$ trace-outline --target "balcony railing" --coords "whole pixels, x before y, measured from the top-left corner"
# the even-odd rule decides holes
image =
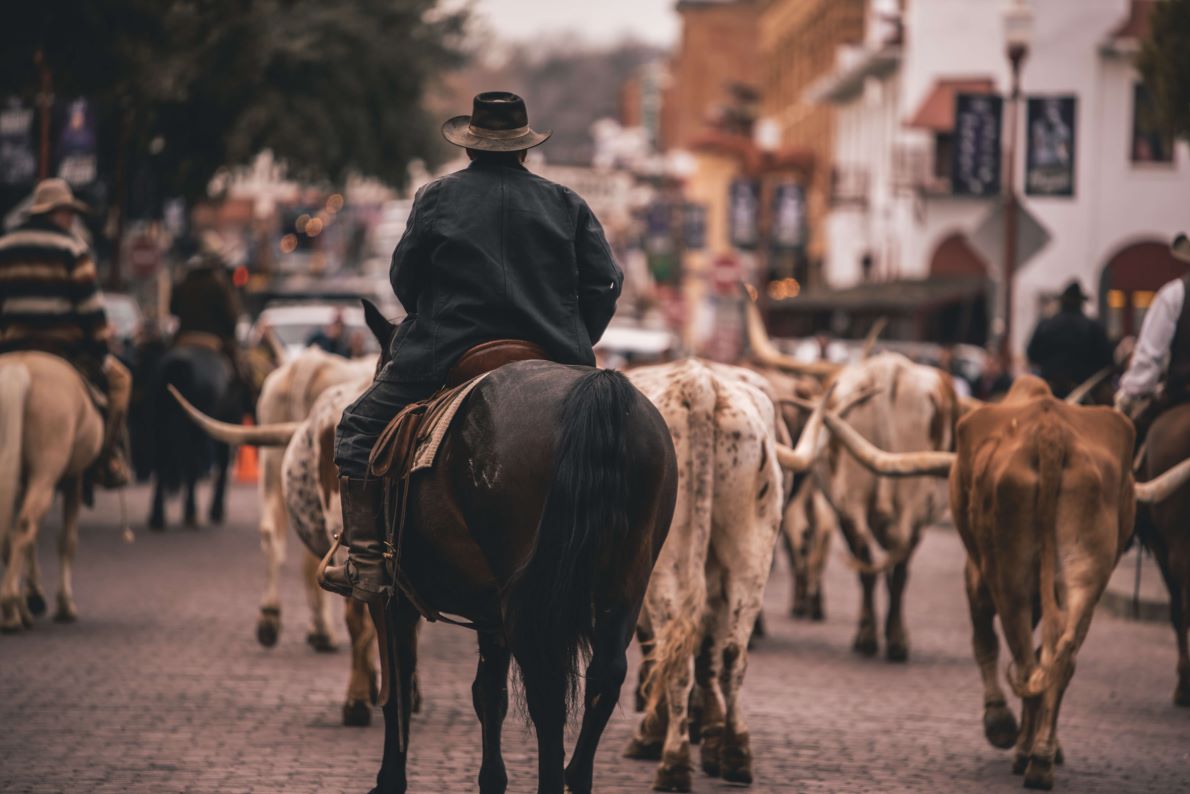
[[[831,198],[831,205],[835,207],[849,206],[862,208],[867,206],[869,200],[870,174],[867,168],[855,166],[836,166],[832,169]]]

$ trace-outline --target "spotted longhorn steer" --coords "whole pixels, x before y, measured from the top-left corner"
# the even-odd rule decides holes
[[[747,663],[747,642],[759,610],[780,524],[783,486],[781,467],[813,458],[805,449],[791,450],[780,441],[786,437],[762,380],[747,370],[690,360],[629,371],[630,380],[658,406],[670,429],[679,461],[678,501],[673,523],[650,582],[643,619],[654,635],[647,713],[626,755],[661,760],[653,788],[665,791],[690,791],[687,699],[695,682],[695,653],[704,649],[697,679],[703,694],[701,762],[705,772],[733,782],[752,782],[750,741],[739,698]]]
[[[984,687],[984,728],[988,741],[1000,749],[1015,746],[1014,773],[1024,773],[1026,787],[1048,789],[1054,784],[1053,764],[1062,762],[1055,727],[1062,697],[1074,673],[1076,655],[1088,631],[1096,605],[1133,530],[1136,501],[1160,501],[1190,479],[1190,460],[1183,461],[1150,483],[1135,484],[1131,470],[1134,428],[1122,414],[1109,408],[1077,406],[1057,401],[1042,380],[1028,376],[1018,379],[1002,403],[978,407],[959,420],[955,452],[891,453],[879,450],[846,423],[828,413],[825,420],[847,448],[870,469],[890,476],[948,475],[952,516],[968,553],[965,575],[973,629],[973,644]],[[997,614],[1013,660],[1008,671],[1009,685],[1022,700],[1020,729],[998,680],[999,644],[993,623]],[[1034,628],[1040,621],[1040,649],[1035,653]]]
[[[312,346],[274,371],[265,379],[257,404],[257,418],[263,424],[299,422],[306,418],[319,395],[333,385],[357,379],[375,371],[375,356],[351,361]],[[257,638],[262,645],[270,647],[276,644],[281,627],[279,576],[285,557],[288,521],[281,488],[281,460],[284,449],[265,447],[260,450],[260,475],[258,484],[261,513],[259,528],[262,549],[267,561],[267,579],[257,626]],[[303,562],[305,591],[311,612],[311,620],[306,639],[318,651],[334,651],[336,644],[327,594],[315,584],[314,575],[318,560],[311,555],[304,555]]]

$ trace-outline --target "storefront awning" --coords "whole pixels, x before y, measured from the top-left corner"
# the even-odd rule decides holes
[[[977,94],[993,93],[994,83],[990,77],[972,77],[966,78],[944,79],[937,81],[911,119],[907,122],[907,126],[925,129],[940,133],[947,133],[953,131],[955,119],[955,96],[960,93]]]

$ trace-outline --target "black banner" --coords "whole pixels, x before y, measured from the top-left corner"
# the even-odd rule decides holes
[[[759,243],[759,210],[760,186],[757,181],[740,179],[731,182],[729,198],[729,218],[730,242],[735,248],[749,250],[757,248]]]
[[[1077,99],[1073,96],[1028,98],[1027,103],[1027,140],[1025,187],[1027,195],[1072,197],[1074,193],[1076,150]]]
[[[989,94],[956,94],[952,179],[952,193],[957,196],[985,197],[998,195],[1001,191],[1002,149],[1001,138],[1003,101],[1000,96]]]

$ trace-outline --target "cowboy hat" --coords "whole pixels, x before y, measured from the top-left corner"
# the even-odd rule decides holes
[[[1173,240],[1171,244],[1171,252],[1175,258],[1179,259],[1186,262],[1190,262],[1190,240],[1185,233],[1179,233]]]
[[[1076,280],[1072,280],[1065,288],[1061,294],[1061,299],[1065,302],[1084,302],[1090,298],[1083,290],[1080,283]]]
[[[74,196],[70,186],[63,178],[47,178],[38,183],[34,191],[29,211],[30,215],[39,215],[63,208],[68,208],[80,213],[90,213],[90,207],[82,201],[77,200]]]
[[[509,92],[483,92],[474,97],[472,114],[453,117],[443,124],[442,133],[446,140],[455,145],[470,149],[497,152],[514,152],[532,148],[546,141],[552,133],[551,129],[540,133],[530,128],[524,101],[520,96]]]

